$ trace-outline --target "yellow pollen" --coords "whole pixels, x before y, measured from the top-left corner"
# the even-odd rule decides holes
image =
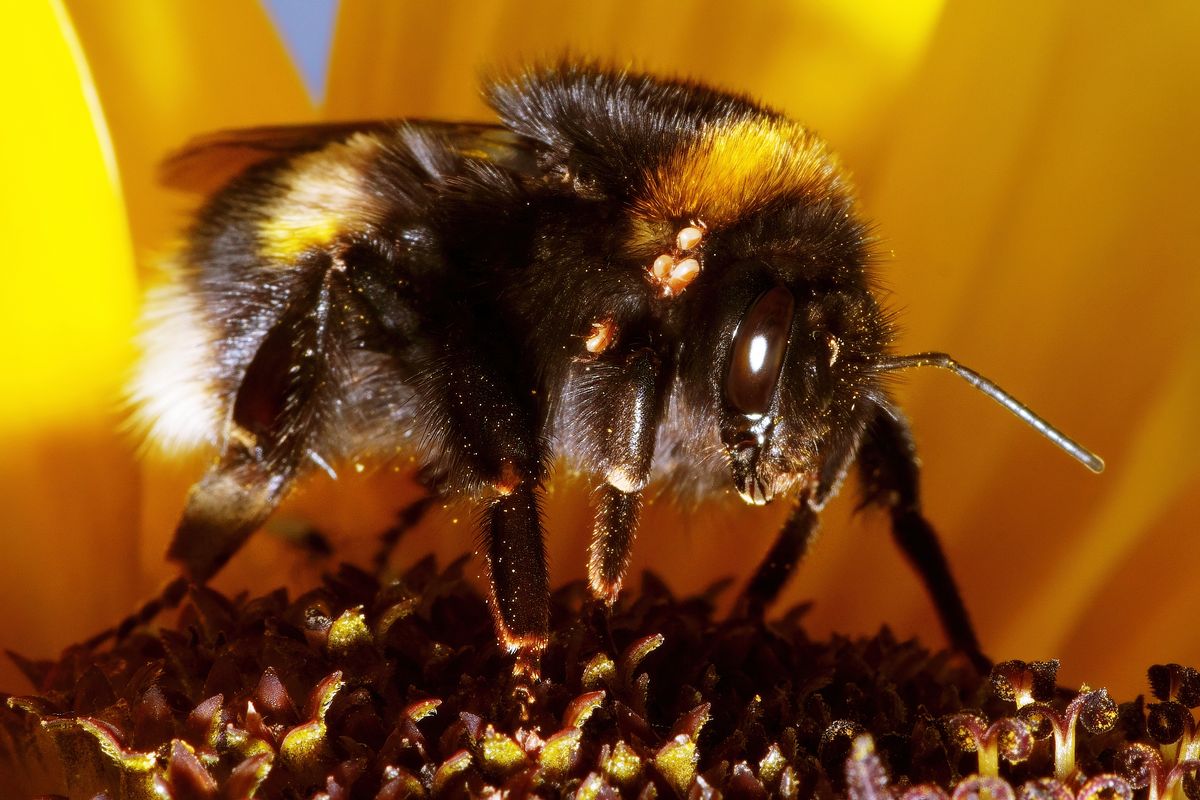
[[[678,248],[683,251],[689,251],[698,245],[703,237],[703,233],[701,229],[693,226],[682,228],[678,233],[676,239],[676,243]]]
[[[612,340],[614,332],[614,326],[612,322],[608,320],[592,322],[590,334],[585,341],[585,347],[588,352],[595,354],[601,353],[608,348]]]

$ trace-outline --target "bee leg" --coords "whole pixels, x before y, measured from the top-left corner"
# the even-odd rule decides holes
[[[92,649],[108,639],[123,640],[135,627],[149,623],[160,613],[179,606],[190,583],[204,583],[215,574],[266,519],[274,508],[289,479],[287,473],[272,477],[243,445],[237,443],[227,446],[219,461],[190,489],[186,506],[168,552],[168,557],[180,563],[184,575],[172,581],[155,597],[114,627],[93,636],[84,645]]]
[[[942,626],[952,646],[967,656],[976,668],[985,673],[991,669],[991,661],[983,653],[961,596],[935,532],[923,515],[920,504],[918,459],[908,425],[897,413],[880,409],[868,428],[859,457],[859,465],[864,485],[864,505],[873,504],[887,509],[891,516],[894,540],[917,571],[934,603]]]
[[[515,681],[514,692],[529,700],[532,696],[530,684],[539,680],[541,654],[548,642],[549,618],[549,581],[538,496],[536,490],[540,477],[534,479],[532,471],[519,470],[510,462],[504,461],[493,481],[496,497],[486,502],[482,532],[490,580],[490,603],[498,636],[503,646],[515,657],[513,671]]]
[[[189,582],[202,583],[210,579],[268,517],[297,472],[321,419],[318,409],[331,398],[321,396],[321,387],[333,386],[329,324],[332,284],[327,274],[305,290],[267,334],[248,367],[234,402],[230,432],[217,462],[189,492],[187,504],[167,555],[182,565],[184,575],[169,582],[160,594],[115,626],[90,638],[84,644],[92,648],[111,638],[122,639],[137,626],[148,623],[161,612],[178,606],[185,596]]]
[[[785,584],[807,552],[818,531],[820,513],[828,499],[836,493],[854,460],[858,444],[857,439],[844,442],[825,458],[814,482],[807,485],[796,500],[796,504],[768,553],[743,591],[735,607],[735,612],[744,616],[761,617],[768,606],[775,600]]]
[[[186,505],[168,552],[168,557],[180,563],[189,579],[195,583],[205,583],[236,553],[253,532],[263,524],[279,502],[282,494],[291,483],[292,471],[288,470],[272,475],[267,465],[242,446],[233,446],[224,453],[218,464],[211,468],[189,492]]]
[[[537,681],[540,669],[540,656],[548,641],[549,613],[549,581],[541,526],[538,500],[532,481],[524,481],[492,501],[487,506],[484,533],[495,624],[503,645],[515,656],[514,677]]]
[[[662,401],[659,359],[650,348],[642,348],[628,355],[615,378],[615,391],[607,395],[609,406],[598,418],[604,428],[603,445],[606,482],[600,487],[588,562],[589,585],[594,596],[610,606],[616,601],[629,563],[642,503],[642,491],[649,480],[656,440],[656,432]]]
[[[189,492],[187,504],[167,555],[181,564],[188,578],[200,584],[213,576],[270,515],[310,456],[311,446],[335,400],[332,394],[339,381],[335,371],[340,360],[334,351],[336,330],[335,271],[319,273],[295,298],[262,340],[244,375],[235,398],[225,443],[218,461]]]
[[[810,501],[811,494],[806,490],[799,498],[771,548],[744,589],[736,607],[737,613],[751,617],[760,618],[766,609],[775,599],[806,553],[817,532],[819,525],[819,514]]]
[[[544,475],[545,447],[534,426],[535,404],[523,363],[506,343],[497,341],[489,320],[463,313],[457,305],[432,304],[420,295],[397,295],[395,276],[400,269],[384,255],[357,248],[351,271],[357,305],[390,342],[389,346],[404,364],[422,411],[423,435],[435,461],[426,469],[436,482],[435,494],[461,492],[481,498],[481,543],[489,568],[491,607],[499,640],[517,658],[516,671],[535,674],[547,639],[549,612],[549,584],[536,491]],[[434,498],[418,501],[403,513],[415,519],[431,506]]]
[[[506,360],[502,353],[488,352],[489,338],[472,330],[457,330],[440,338],[438,357],[425,369],[426,380],[417,387],[426,410],[423,415],[428,437],[439,442],[439,460],[433,465],[455,483],[448,488],[466,491],[479,497],[482,512],[481,543],[488,565],[494,622],[501,644],[516,657],[515,672],[536,677],[541,652],[546,647],[549,624],[549,584],[537,491],[544,475],[545,443],[535,432],[532,394],[521,390],[520,366]]]
[[[607,483],[600,486],[592,538],[589,546],[588,561],[589,584],[594,598],[611,607],[617,600],[630,559],[642,503],[640,491],[624,492]]]

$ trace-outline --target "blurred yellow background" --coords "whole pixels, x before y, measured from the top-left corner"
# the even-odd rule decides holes
[[[900,351],[945,349],[998,382],[1108,460],[1104,476],[1090,474],[960,382],[937,372],[909,373],[899,391],[923,452],[926,500],[988,651],[995,658],[1062,658],[1064,682],[1107,686],[1122,698],[1144,690],[1144,668],[1168,660],[1200,665],[1200,532],[1200,325],[1200,155],[1200,5],[1180,2],[1118,3],[1026,2],[1017,4],[765,2],[738,9],[718,2],[340,2],[324,104],[314,106],[268,14],[254,2],[71,1],[6,5],[0,11],[0,71],[6,120],[0,128],[1,226],[7,247],[0,302],[0,646],[41,658],[114,622],[171,576],[162,554],[198,465],[139,460],[117,402],[131,359],[138,294],[197,200],[156,186],[155,164],[192,135],[217,128],[335,118],[406,116],[488,119],[476,90],[480,68],[573,51],[749,92],[821,131],[853,171],[886,251],[879,273],[903,324]],[[891,542],[882,517],[854,514],[852,490],[826,510],[822,536],[783,603],[812,598],[813,631],[869,632],[886,623],[899,634],[941,643],[929,602]],[[735,508],[685,518],[660,502],[645,514],[633,574],[652,566],[682,593],[729,574],[746,577],[768,546],[783,510]],[[360,557],[412,489],[403,475],[314,479],[279,515],[311,520]],[[556,582],[582,577],[587,533],[586,488],[553,484],[548,504],[549,549]],[[223,589],[309,579],[314,567],[275,537],[259,535],[217,582]],[[450,508],[399,547],[399,563],[433,548],[447,558],[474,545],[466,509]],[[0,691],[28,689],[11,664],[0,664]]]

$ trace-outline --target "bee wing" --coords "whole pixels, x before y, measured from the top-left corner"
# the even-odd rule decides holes
[[[435,133],[462,151],[485,151],[494,161],[526,174],[536,172],[536,151],[532,141],[516,134],[497,124],[398,119],[333,122],[304,125],[268,126],[208,133],[195,138],[163,161],[159,169],[159,181],[167,187],[206,194],[213,192],[250,167],[269,160],[293,156],[319,149],[333,142],[346,139],[357,133],[393,133],[404,128],[426,130]]]

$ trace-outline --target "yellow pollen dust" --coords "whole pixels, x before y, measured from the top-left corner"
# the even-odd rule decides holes
[[[611,343],[614,333],[614,324],[609,320],[602,320],[592,323],[590,332],[585,341],[585,348],[590,353],[599,354],[605,351]]]
[[[828,365],[833,366],[837,361],[840,355],[841,345],[841,339],[830,333],[827,337],[827,342],[829,350]]]
[[[676,246],[682,251],[687,251],[691,250],[699,244],[703,237],[703,232],[700,228],[693,226],[688,226],[679,231],[676,238]]]

